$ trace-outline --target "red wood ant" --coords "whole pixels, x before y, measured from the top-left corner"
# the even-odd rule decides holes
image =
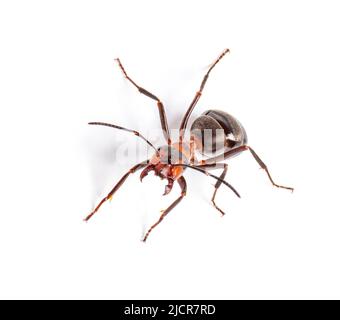
[[[200,98],[211,71],[230,49],[226,49],[222,53],[213,63],[208,70],[203,79],[199,88],[183,118],[179,130],[179,141],[174,143],[171,139],[167,119],[163,104],[159,98],[145,89],[141,87],[133,80],[128,75],[119,59],[116,60],[125,77],[131,84],[137,88],[140,93],[156,101],[159,113],[162,130],[167,144],[157,148],[141,134],[137,131],[124,128],[116,125],[99,122],[90,122],[89,125],[101,125],[130,132],[142,139],[156,151],[151,159],[142,162],[132,167],[120,180],[108,194],[85,219],[86,222],[97,212],[104,202],[111,199],[115,193],[123,184],[129,176],[139,170],[144,169],[141,173],[140,178],[141,181],[151,170],[162,179],[167,179],[168,183],[165,188],[164,196],[169,194],[172,189],[174,183],[177,182],[181,189],[181,194],[167,209],[163,211],[158,221],[151,226],[144,236],[143,241],[145,242],[151,232],[164,218],[167,214],[179,204],[186,194],[187,188],[187,184],[183,174],[186,168],[194,169],[211,177],[217,180],[215,186],[214,192],[211,200],[214,207],[224,216],[224,212],[215,204],[215,198],[219,187],[223,184],[230,188],[239,198],[240,196],[236,190],[228,183],[224,180],[228,169],[228,165],[221,162],[244,151],[249,150],[251,154],[257,162],[265,171],[271,183],[275,186],[293,191],[293,188],[283,186],[275,183],[270,174],[267,167],[251,147],[247,145],[247,136],[245,130],[239,121],[228,113],[217,110],[210,110],[205,112],[193,122],[190,132],[190,142],[184,141],[185,133],[190,116]],[[203,154],[203,150],[213,153],[221,153],[220,155],[214,156],[201,161],[197,161],[196,154],[197,150]],[[203,143],[202,136],[205,130],[210,130],[213,134],[213,138],[210,143]],[[217,146],[216,141],[217,137],[214,133],[221,129],[223,133],[223,141],[222,148]],[[222,173],[219,177],[207,172],[213,169],[223,169]]]

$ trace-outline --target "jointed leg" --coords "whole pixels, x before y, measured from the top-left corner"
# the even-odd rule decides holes
[[[161,223],[161,222],[164,218],[173,208],[179,204],[179,203],[184,197],[186,195],[187,187],[186,181],[184,177],[182,175],[177,181],[180,186],[181,190],[181,196],[170,205],[166,210],[162,211],[162,213],[159,219],[156,223],[152,225],[145,235],[143,239],[144,243],[146,241],[148,237],[151,232],[157,225]]]
[[[210,173],[208,171],[206,168],[222,168],[225,166],[222,164],[207,164],[195,166],[194,165],[180,164],[173,164],[172,167],[180,166],[192,169],[200,172],[210,177],[211,177],[225,185],[235,193],[235,195],[239,197],[240,199],[240,195],[233,186],[229,184],[229,183]],[[222,167],[217,167],[220,166]]]
[[[182,140],[184,136],[185,130],[190,116],[201,96],[206,83],[208,79],[209,75],[212,70],[216,65],[223,57],[224,55],[230,51],[229,49],[225,49],[222,53],[214,62],[210,67],[203,79],[199,90],[196,94],[188,109],[185,114],[180,127],[180,139]]]
[[[221,181],[217,181],[215,185],[215,189],[211,200],[214,206],[222,215],[222,216],[226,214],[216,205],[215,200],[216,195],[219,188],[221,184]],[[228,168],[227,164],[225,164],[225,167],[220,177],[220,179],[224,180],[225,177],[227,172],[227,168]]]
[[[116,59],[116,60],[126,79],[130,81],[138,90],[139,92],[156,101],[158,106],[161,124],[164,136],[168,144],[171,144],[170,132],[169,131],[167,119],[165,111],[163,104],[159,98],[145,89],[136,84],[127,74],[119,58]]]
[[[203,164],[213,164],[217,162],[220,162],[237,155],[244,151],[248,150],[249,147],[245,145],[239,147],[237,147],[228,151],[224,153],[208,159],[203,160],[202,163]]]
[[[248,148],[251,153],[255,159],[261,167],[261,168],[265,170],[269,179],[273,185],[274,186],[280,188],[291,190],[293,193],[294,189],[293,188],[280,185],[276,184],[273,180],[266,165],[264,163],[255,152],[253,149],[248,146]]]
[[[273,185],[274,186],[280,188],[287,189],[292,191],[294,190],[293,188],[280,185],[276,184],[273,180],[266,165],[264,163],[251,147],[244,145],[228,151],[222,154],[204,161],[207,164],[212,164],[215,162],[222,161],[238,154],[244,151],[249,150],[254,158],[261,167],[261,168],[265,170],[269,179]]]
[[[225,177],[227,172],[228,166],[227,164],[223,163],[224,164],[218,163],[215,164],[210,164],[198,166],[198,167],[202,168],[212,169],[216,169],[223,168],[223,171],[220,177],[219,176],[220,180],[216,182],[215,187],[215,189],[211,200],[213,205],[222,215],[222,216],[226,214],[216,205],[215,200],[216,195],[218,190],[222,183],[221,180],[224,180]]]
[[[95,209],[84,219],[84,221],[88,221],[99,209],[102,205],[104,203],[108,200],[110,200],[114,194],[123,184],[129,176],[131,174],[144,167],[148,164],[148,161],[144,161],[144,162],[138,164],[131,168],[120,180],[109,193],[106,197],[102,199]]]

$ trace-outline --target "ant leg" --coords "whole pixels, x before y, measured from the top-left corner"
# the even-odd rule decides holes
[[[237,147],[230,150],[224,153],[211,158],[206,159],[201,161],[202,164],[213,164],[217,162],[223,161],[227,159],[237,155],[244,151],[248,150],[249,147],[245,145],[242,146],[238,147]]]
[[[166,115],[165,111],[164,106],[160,99],[156,96],[145,89],[136,84],[127,74],[119,58],[116,59],[116,60],[126,79],[132,83],[138,90],[140,93],[156,101],[157,101],[157,106],[158,106],[161,125],[163,132],[165,138],[168,144],[171,144],[171,139]]]
[[[261,167],[263,169],[264,169],[267,174],[267,175],[273,186],[280,188],[291,190],[293,193],[294,189],[294,188],[284,186],[276,184],[273,180],[266,165],[264,163],[251,147],[248,146],[248,148],[254,158]]]
[[[180,140],[183,140],[187,124],[190,116],[201,96],[206,83],[208,79],[209,75],[212,70],[216,65],[224,56],[224,55],[230,51],[229,49],[225,49],[209,68],[202,81],[199,89],[190,105],[183,118],[180,127]]]
[[[223,216],[225,215],[224,211],[223,211],[216,205],[215,200],[216,195],[218,190],[221,185],[221,181],[217,181],[215,185],[215,189],[211,200],[213,204],[213,205],[222,215]],[[227,164],[224,164],[224,169],[220,177],[221,180],[224,180],[225,177],[227,172],[228,166]]]
[[[197,171],[202,173],[219,181],[225,185],[234,192],[234,194],[240,198],[240,194],[238,193],[234,187],[227,182],[214,175],[210,173],[206,170],[203,168],[212,167],[216,168],[217,165],[222,165],[221,169],[223,166],[223,164],[213,164],[196,166],[192,165],[182,164],[174,164],[171,166],[175,167],[179,166],[189,168]]]
[[[215,163],[214,164],[210,164],[198,166],[200,168],[206,168],[209,170],[223,168],[223,171],[219,178],[220,180],[217,181],[215,185],[215,189],[211,200],[213,205],[222,215],[223,217],[225,214],[223,210],[222,210],[216,205],[215,200],[216,195],[218,190],[222,183],[221,179],[223,181],[227,173],[228,165],[224,163],[223,164]]]
[[[130,174],[134,173],[138,170],[144,168],[149,162],[150,161],[145,161],[143,162],[138,164],[131,168],[120,180],[109,193],[106,197],[103,198],[97,206],[97,207],[83,220],[87,222],[99,209],[102,205],[104,203],[108,200],[112,200],[111,199],[114,194],[123,184],[129,176]]]
[[[266,165],[264,163],[251,147],[247,146],[248,145],[245,145],[232,149],[222,154],[212,158],[208,159],[205,160],[204,163],[209,164],[211,164],[215,162],[224,160],[236,155],[244,151],[249,150],[254,158],[260,166],[261,168],[265,170],[269,179],[273,186],[280,188],[291,190],[293,193],[293,188],[280,185],[276,184],[273,180]]]
[[[161,222],[164,218],[173,208],[179,204],[179,203],[184,197],[186,195],[187,187],[186,181],[184,177],[182,175],[177,181],[180,186],[181,190],[181,196],[170,205],[166,210],[162,211],[162,213],[159,219],[156,223],[151,226],[145,235],[143,239],[143,241],[144,243],[147,239],[152,230],[159,224],[161,223]]]

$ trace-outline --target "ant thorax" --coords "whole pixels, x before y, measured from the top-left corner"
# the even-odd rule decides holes
[[[190,152],[188,144],[184,143],[183,144],[177,143],[175,143],[171,145],[165,145],[158,148],[158,153],[155,153],[151,160],[150,159],[150,164],[156,165],[160,163],[169,165],[174,164],[188,164],[189,162],[190,156]]]

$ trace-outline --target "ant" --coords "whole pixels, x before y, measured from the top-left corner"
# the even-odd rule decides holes
[[[213,205],[222,215],[226,214],[216,205],[215,200],[218,189],[223,184],[228,187],[239,197],[238,193],[229,183],[224,180],[228,169],[228,164],[221,162],[248,150],[266,174],[273,186],[293,191],[293,188],[275,184],[265,164],[251,147],[247,145],[247,138],[246,131],[238,120],[228,113],[218,110],[209,110],[205,112],[193,122],[190,132],[190,142],[185,142],[184,138],[190,116],[201,96],[211,71],[230,50],[226,48],[209,68],[202,81],[200,86],[182,120],[179,129],[179,141],[172,143],[166,115],[163,103],[159,98],[142,87],[129,77],[120,60],[116,60],[126,79],[142,94],[156,101],[159,113],[162,130],[167,144],[157,148],[139,132],[115,125],[101,122],[90,122],[89,125],[100,125],[122,130],[132,133],[143,140],[156,151],[150,159],[135,165],[125,174],[108,194],[84,220],[88,221],[106,201],[111,199],[115,193],[123,184],[129,176],[139,170],[144,169],[140,176],[141,182],[151,170],[162,179],[167,179],[168,183],[165,188],[164,195],[170,194],[175,182],[179,184],[182,193],[167,209],[162,211],[159,220],[151,226],[144,236],[143,241],[145,242],[154,228],[166,217],[168,213],[178,205],[185,196],[187,191],[187,184],[183,175],[186,168],[198,171],[217,180],[214,188],[214,192],[211,200]],[[195,158],[197,150],[202,154],[208,153],[221,154],[199,161]],[[208,129],[212,134],[212,140],[207,143],[203,136]],[[224,169],[219,177],[207,172],[213,169]],[[222,145],[217,143],[218,137],[217,132],[222,132]]]

